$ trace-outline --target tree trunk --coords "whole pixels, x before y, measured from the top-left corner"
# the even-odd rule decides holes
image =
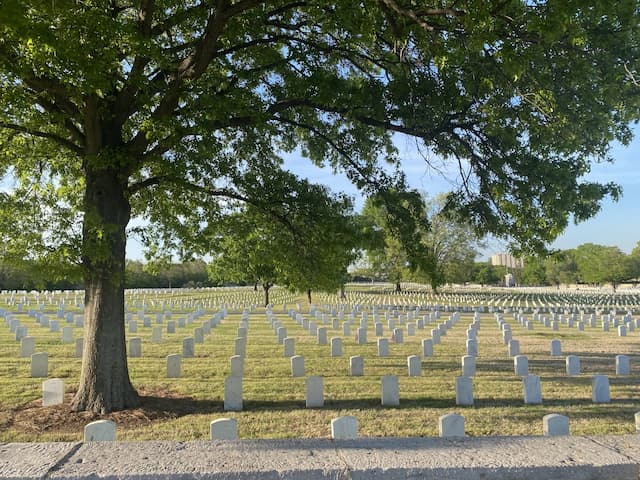
[[[400,281],[396,281],[395,288],[395,293],[400,293],[402,291]]]
[[[312,302],[312,293],[311,289],[308,289],[307,292],[308,303],[311,304]]]
[[[343,284],[340,289],[340,299],[342,300],[346,300],[346,297],[347,299],[345,288]]]
[[[268,304],[269,306],[269,291],[271,287],[271,284],[267,283],[263,283],[264,296],[265,306],[266,308]]]
[[[85,216],[83,226],[83,259],[85,287],[85,325],[83,357],[79,388],[72,402],[72,409],[76,411],[89,411],[101,414],[139,406],[139,398],[129,379],[125,341],[124,310],[124,284],[126,229],[131,213],[130,204],[126,194],[127,176],[115,165],[100,165],[99,160],[88,161],[85,167],[86,185],[84,199]]]

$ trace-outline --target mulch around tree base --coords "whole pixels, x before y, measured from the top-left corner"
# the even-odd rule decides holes
[[[73,392],[65,394],[64,404],[42,407],[42,399],[38,399],[9,411],[7,417],[0,422],[0,429],[12,429],[18,432],[35,434],[52,433],[82,433],[86,424],[98,420],[112,420],[117,423],[118,429],[133,429],[155,422],[168,420],[195,413],[203,413],[211,410],[212,404],[207,408],[203,408],[203,402],[171,391],[159,389],[138,389],[141,405],[137,408],[114,412],[102,415],[89,412],[73,412],[70,407],[74,394]]]

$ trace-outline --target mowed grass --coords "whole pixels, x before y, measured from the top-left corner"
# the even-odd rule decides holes
[[[411,337],[399,317],[420,308],[415,318],[422,318],[432,306],[490,304],[518,309],[525,302],[559,301],[558,305],[568,306],[555,297],[527,297],[512,299],[497,296],[452,294],[437,296],[424,292],[396,295],[375,292],[350,292],[346,302],[325,294],[314,299],[317,309],[326,315],[326,324],[309,314],[309,304],[281,289],[272,293],[273,313],[295,341],[295,354],[305,356],[305,376],[320,375],[324,380],[324,408],[305,409],[305,378],[292,378],[290,364],[261,304],[263,295],[248,288],[162,292],[128,292],[128,310],[135,320],[144,303],[153,328],[157,313],[170,310],[173,322],[201,308],[205,314],[168,335],[164,317],[162,343],[151,343],[151,329],[138,320],[138,332],[127,336],[142,338],[142,358],[129,358],[130,375],[134,385],[143,392],[169,392],[162,408],[176,414],[118,429],[119,440],[188,440],[209,438],[209,421],[223,417],[237,418],[240,438],[329,437],[331,419],[346,414],[358,418],[360,436],[438,436],[438,417],[453,412],[464,414],[467,435],[541,435],[543,415],[557,413],[569,416],[572,435],[635,433],[634,414],[640,410],[640,329],[619,338],[616,328],[603,333],[598,312],[596,329],[586,326],[584,332],[560,323],[558,332],[536,322],[533,330],[524,329],[509,312],[503,314],[520,346],[520,353],[529,357],[529,373],[541,376],[543,404],[524,405],[522,379],[514,374],[514,366],[493,313],[482,313],[478,335],[477,371],[473,381],[475,405],[469,408],[455,405],[455,378],[461,374],[461,357],[466,354],[466,331],[473,319],[473,312],[464,312],[435,348],[433,357],[422,357],[422,377],[407,376],[407,356],[422,354],[421,341],[453,313],[445,311]],[[30,378],[30,358],[19,358],[19,344],[3,322],[0,326],[0,441],[76,441],[82,439],[82,431],[59,431],[53,425],[41,432],[26,431],[12,420],[16,412],[40,398],[42,379]],[[33,295],[27,296],[31,303],[21,314],[7,296],[0,297],[1,306],[28,327],[28,335],[36,337],[36,351],[49,353],[49,378],[63,378],[68,391],[76,389],[82,362],[75,357],[75,344],[61,344],[61,334],[40,326],[25,311],[34,307]],[[243,412],[223,412],[224,379],[230,374],[230,360],[244,310],[250,310],[243,385]],[[182,352],[182,339],[193,335],[193,330],[224,307],[229,313],[196,348],[196,358],[182,358],[182,378],[166,379],[166,355]],[[384,338],[392,337],[385,318],[386,311],[404,331],[404,343],[390,343],[390,357],[378,357],[372,310],[374,305],[394,305],[394,311],[379,307],[379,317],[384,326]],[[319,345],[315,338],[284,311],[291,308],[328,329],[328,337],[343,337],[343,356],[330,357],[331,345]],[[400,407],[381,407],[381,376],[399,375]],[[596,373],[610,375],[611,403],[592,404],[591,376]],[[615,355],[625,354],[631,358],[631,376],[615,375]],[[635,297],[616,297],[618,321],[629,308],[638,317]],[[565,355],[579,355],[582,375],[568,378],[565,368]],[[367,345],[357,345],[355,335],[363,311],[368,313]],[[349,376],[349,356],[364,356],[364,377]],[[50,320],[55,319],[60,295],[48,299],[44,309]],[[342,323],[348,320],[354,305],[361,307],[352,320],[351,335],[343,336]],[[562,357],[550,357],[550,342],[554,338],[562,341]],[[343,317],[333,329],[333,317],[344,308]],[[600,299],[598,308],[608,313],[611,307]],[[81,312],[68,301],[66,311]],[[82,337],[81,328],[76,328],[73,336]],[[63,327],[66,319],[58,319]]]

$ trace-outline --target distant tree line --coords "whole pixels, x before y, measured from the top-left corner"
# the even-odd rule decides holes
[[[613,246],[606,246],[590,243],[583,244],[574,249],[558,251],[544,257],[526,259],[524,270],[514,272],[519,283],[526,285],[543,285],[582,284],[595,285],[610,284],[615,289],[620,283],[637,283],[640,278],[640,241],[630,254],[626,254],[617,247]]]
[[[612,285],[615,290],[620,283],[636,283],[640,281],[640,241],[630,254],[626,254],[617,247],[586,243],[574,249],[556,251],[546,256],[526,258],[524,269],[507,269],[503,266],[495,266],[488,262],[475,262],[475,251],[465,242],[464,255],[440,263],[441,282],[448,284],[477,284],[485,286],[503,285],[506,272],[513,274],[518,285],[529,286],[549,286],[565,284]],[[237,268],[237,263],[231,266],[219,260],[208,263],[202,260],[179,263],[146,263],[130,259],[126,264],[125,277],[125,288],[194,288],[230,285],[259,285],[262,281],[257,274],[249,274],[247,268]],[[84,288],[81,280],[72,274],[62,280],[58,274],[53,274],[47,266],[31,262],[24,262],[19,265],[8,265],[0,263],[0,290],[29,290],[80,289]],[[429,283],[430,279],[419,271],[412,271],[407,267],[399,269],[397,265],[390,263],[374,265],[361,262],[351,266],[348,273],[341,273],[343,282],[355,282],[394,281]],[[343,272],[342,264],[337,270]]]
[[[180,263],[165,263],[161,265],[130,260],[126,262],[125,277],[125,288],[194,288],[212,286],[213,284],[208,278],[206,262],[199,260]],[[83,289],[84,285],[81,279],[72,275],[65,279],[61,279],[44,266],[33,262],[25,262],[18,266],[11,266],[0,264],[0,290],[43,290],[66,289]]]

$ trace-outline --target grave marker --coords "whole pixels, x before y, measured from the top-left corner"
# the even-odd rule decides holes
[[[419,356],[415,355],[410,355],[412,356],[407,357],[408,376],[413,377],[422,375],[421,360]]]
[[[323,407],[324,403],[323,388],[323,378],[320,376],[311,376],[306,379],[306,408],[316,408]]]
[[[348,440],[357,438],[357,433],[358,427],[356,418],[352,416],[341,416],[331,421],[331,437],[335,440]]]
[[[342,355],[342,338],[338,337],[332,337],[331,340],[331,356],[334,357],[341,357]]]
[[[181,358],[182,358],[180,354],[171,354],[166,357],[166,378],[181,378]]]
[[[40,352],[41,353],[35,353],[31,355],[31,378],[40,378],[48,376],[48,354]]]
[[[31,357],[35,352],[35,337],[30,337],[26,336],[28,337],[23,337],[20,341],[20,357]]]
[[[461,415],[453,413],[452,413],[439,417],[439,433],[440,437],[465,437],[465,430],[464,417]]]
[[[211,440],[237,440],[238,436],[237,429],[237,419],[233,418],[222,418],[212,421],[210,424],[210,436]]]
[[[295,355],[290,358],[291,369],[291,373],[292,377],[302,377],[305,375],[305,371],[304,356],[299,355]]]
[[[399,381],[398,376],[394,375],[388,375],[382,377],[381,382],[381,402],[383,406],[399,406]]]
[[[99,420],[87,424],[84,429],[84,442],[99,441],[116,441],[116,423],[110,420]]]
[[[471,406],[474,404],[473,393],[473,384],[471,379],[468,377],[459,376],[461,377],[456,377],[456,405],[462,405]]]
[[[569,429],[569,418],[565,416],[557,414],[548,414],[543,417],[543,432],[544,436],[565,436],[570,434]]]
[[[364,361],[363,357],[359,355],[355,355],[350,357],[350,376],[364,376]]]
[[[228,411],[241,411],[243,407],[242,390],[242,377],[236,376],[225,377],[224,388],[223,410]]]

